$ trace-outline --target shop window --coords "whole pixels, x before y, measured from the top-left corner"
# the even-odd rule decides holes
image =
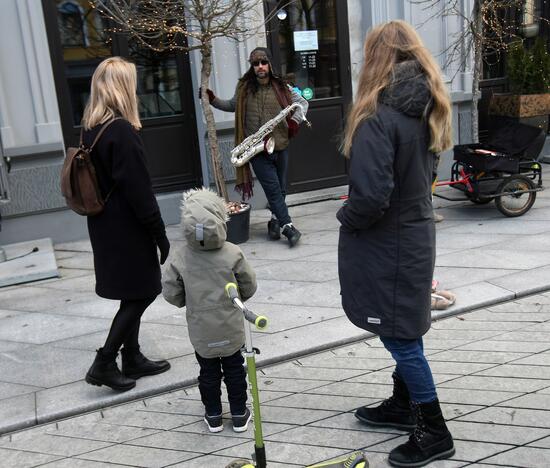
[[[182,102],[180,93],[181,89],[175,52],[157,52],[144,47],[132,40],[129,44],[129,59],[136,64],[137,72],[137,90],[140,116],[142,119],[175,115],[182,113]]]
[[[58,18],[62,47],[85,47],[88,45],[88,41],[86,31],[86,26],[82,7],[77,3],[73,1],[63,1],[58,7]]]

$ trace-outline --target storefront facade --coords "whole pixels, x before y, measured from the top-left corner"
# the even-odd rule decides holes
[[[9,175],[10,203],[0,206],[3,219],[0,243],[51,236],[57,242],[86,237],[85,220],[66,209],[59,190],[59,174],[65,147],[77,142],[80,121],[89,90],[89,80],[98,62],[111,55],[124,56],[135,62],[138,70],[138,90],[143,128],[142,135],[148,151],[149,165],[161,208],[168,223],[178,222],[181,190],[211,182],[205,126],[197,95],[200,61],[197,53],[156,54],[123,36],[109,33],[109,26],[85,0],[4,0],[0,17],[0,133],[5,155],[11,158],[12,169]],[[405,0],[328,0],[324,1],[304,0],[283,8],[280,0],[268,0],[258,7],[265,13],[279,12],[265,27],[265,33],[238,43],[220,40],[215,46],[211,88],[222,98],[232,97],[238,79],[248,68],[247,58],[251,50],[258,45],[267,45],[273,51],[274,65],[309,99],[312,129],[304,128],[290,146],[289,194],[345,185],[346,181],[346,162],[337,150],[345,116],[351,102],[361,61],[364,36],[371,26],[398,17],[419,26],[432,14]],[[444,70],[454,103],[454,120],[456,141],[469,141],[471,74],[467,66],[463,70],[450,69]],[[461,24],[448,18],[429,21],[418,30],[434,54],[444,50],[451,34]],[[225,174],[232,194],[234,172],[228,156],[233,144],[233,114],[215,111]],[[253,205],[266,206],[261,189],[256,183]],[[471,9],[471,0],[464,0],[464,13]]]

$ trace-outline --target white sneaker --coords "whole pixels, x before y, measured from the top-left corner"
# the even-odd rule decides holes
[[[223,427],[222,414],[218,415],[211,416],[205,413],[204,420],[204,421],[207,425],[208,429],[211,433],[217,433],[223,431]]]
[[[249,423],[252,417],[250,410],[249,411],[248,407],[243,415],[232,415],[233,429],[236,432],[240,433],[246,431]]]

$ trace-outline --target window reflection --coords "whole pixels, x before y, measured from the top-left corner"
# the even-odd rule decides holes
[[[313,91],[310,96],[314,99],[342,96],[339,75],[339,63],[337,51],[337,28],[335,0],[303,0],[288,4],[287,0],[281,0],[277,8],[284,10],[286,15],[278,15],[279,29],[279,39],[281,54],[281,71],[284,76],[302,91],[307,88]]]
[[[87,45],[87,35],[85,30],[84,17],[82,7],[73,1],[65,1],[58,6],[58,17],[61,40],[62,45],[65,47],[70,47],[74,46],[78,47]]]
[[[89,94],[91,77],[99,62],[111,55],[110,38],[104,20],[98,12],[91,7],[88,0],[57,1],[58,24],[63,52],[65,67],[65,75],[67,80],[72,111],[73,125],[80,125],[83,113]]]
[[[130,45],[130,59],[136,64],[138,75],[138,83],[137,90],[139,101],[140,118],[147,118],[168,116],[182,113],[182,108],[176,58],[173,52],[160,53],[140,46],[133,41]]]
[[[71,105],[74,126],[80,125],[84,109],[89,96],[91,78],[98,64],[104,59],[113,55],[111,34],[105,18],[95,9],[91,7],[89,0],[57,0],[58,25],[63,51],[63,55]],[[137,91],[139,100],[140,118],[160,117],[181,114],[182,108],[176,58],[174,53],[157,53],[130,40],[129,47],[129,59],[136,64],[138,79]]]

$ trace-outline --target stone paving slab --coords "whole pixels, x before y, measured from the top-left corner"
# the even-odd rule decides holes
[[[57,436],[49,434],[32,433],[28,434],[24,433],[20,433],[8,438],[4,438],[0,439],[0,447],[13,450],[22,449],[39,453],[62,456],[77,456],[91,451],[110,446],[110,442],[103,442],[92,440],[87,440],[73,437]]]
[[[364,404],[374,405],[391,392],[390,369],[374,370],[360,362],[383,361],[378,339],[373,338],[288,362],[266,367],[260,371],[261,389],[260,396],[265,395],[262,411],[265,428],[266,449],[270,467],[300,466],[358,449],[365,449],[372,467],[387,467],[387,453],[408,437],[402,431],[364,425],[353,416],[353,409]],[[202,408],[196,386],[36,428],[0,438],[0,446],[11,459],[39,456],[64,456],[63,467],[73,460],[78,467],[77,460],[90,460],[135,466],[223,466],[235,457],[249,457],[253,450],[252,429],[241,435],[231,431],[226,418],[226,429],[220,434],[208,434],[202,420]],[[535,365],[518,365],[490,356],[490,363],[470,362],[472,356],[450,348],[442,351],[435,350],[428,358],[445,356],[447,360],[432,361],[437,374],[448,366],[457,374],[448,374],[452,379],[438,386],[439,397],[456,445],[456,453],[450,460],[433,462],[433,468],[494,466],[547,468],[550,443],[550,393],[541,393],[550,389],[550,381],[535,377],[498,377],[499,373],[507,373],[510,367],[550,369],[550,361]],[[49,437],[56,437],[59,442],[70,435],[80,441],[77,445],[62,448],[52,445]],[[540,349],[533,348],[521,353],[497,351],[490,354],[507,356],[521,354],[524,359],[540,355]],[[356,367],[345,366],[340,377],[335,371],[339,362],[357,361]],[[488,322],[477,316],[478,320],[469,320],[484,330]],[[484,311],[475,311],[465,315],[470,318]],[[479,374],[496,371],[497,377]],[[57,460],[40,459],[54,466]],[[451,359],[454,351],[462,360]],[[445,319],[450,325],[457,319]],[[442,330],[432,330],[427,334],[437,333]],[[358,378],[370,383],[357,383]],[[324,375],[324,380],[314,379]]]
[[[516,398],[508,400],[499,404],[498,406],[504,406],[512,408],[522,408],[540,410],[546,410],[550,411],[550,394],[533,393],[520,396]]]
[[[521,427],[501,424],[491,423],[482,424],[459,421],[454,420],[448,423],[449,429],[457,439],[495,443],[512,444],[526,444],[550,435],[550,429],[544,428]]]
[[[158,468],[195,458],[198,454],[197,453],[163,449],[125,445],[118,445],[98,450],[81,455],[78,458],[86,460],[99,461],[129,465],[134,467],[153,468]]]
[[[546,419],[540,418],[541,414],[540,410],[521,409],[515,408],[493,407],[480,410],[477,412],[460,417],[456,420],[462,421],[488,423],[502,425],[507,425],[543,428],[547,429],[550,428],[550,418]]]
[[[57,268],[52,239],[46,238],[32,241],[16,243],[2,246],[6,257],[8,261],[0,263],[0,287],[40,280],[46,278],[58,277],[59,273]]]
[[[69,317],[37,312],[30,312],[28,313],[6,318],[2,322],[2,328],[0,328],[0,340],[32,344],[43,344],[53,342],[88,333],[93,333],[100,330],[105,332],[109,330],[111,320],[79,317]]]
[[[82,379],[117,307],[116,302],[98,298],[94,293],[93,264],[89,240],[55,245],[55,252],[60,278],[0,289],[0,353],[7,353],[0,363],[0,432],[38,422],[43,422],[185,386],[196,381],[196,367],[188,340],[184,310],[174,309],[160,297],[143,316],[143,349],[154,358],[169,357],[173,367],[169,373],[140,381],[134,391],[118,394],[85,385]],[[454,290],[458,297],[457,305],[433,315],[439,320],[450,314],[459,314],[490,305],[479,318],[444,323],[438,321],[426,339],[426,350],[431,355],[437,381],[446,385],[453,381],[452,376],[486,371],[488,376],[530,379],[533,368],[542,364],[546,356],[530,356],[550,349],[550,333],[537,326],[548,321],[550,314],[550,295],[541,292],[531,299],[522,296],[550,287],[550,235],[550,194],[541,192],[533,209],[520,219],[505,218],[492,206],[479,207],[466,203],[435,202],[436,209],[447,218],[437,225],[438,263],[436,274],[442,288]],[[340,305],[337,265],[338,223],[333,215],[341,204],[341,200],[329,200],[318,203],[291,207],[291,215],[304,234],[300,246],[290,250],[285,243],[268,241],[264,235],[269,212],[260,209],[252,213],[250,239],[242,248],[257,270],[261,287],[249,306],[270,316],[271,326],[266,332],[253,334],[262,353],[258,358],[259,366],[290,359],[366,338],[370,335],[352,326],[345,317]],[[323,360],[324,377],[318,378],[317,387],[335,382],[335,372],[342,368],[346,379],[373,381],[359,373],[391,369],[392,359],[385,358],[376,339],[370,345],[379,348],[367,361],[359,355],[338,356],[338,360],[325,359],[322,354],[299,360],[304,367],[282,382],[267,378],[261,380],[264,390],[283,394],[285,385],[293,391],[310,390],[311,370]],[[489,391],[485,399],[474,393],[477,401],[505,401],[501,393]],[[175,246],[182,242],[181,232],[175,225],[167,231]],[[463,403],[465,398],[460,389],[444,389],[451,392],[451,403]],[[512,343],[518,341],[528,343],[522,348]],[[529,320],[524,317],[527,311],[535,312]]]
[[[47,454],[23,451],[9,450],[0,448],[0,458],[4,467],[7,468],[29,468],[45,464],[51,461],[59,460],[63,457]],[[56,463],[55,466],[61,466]]]
[[[503,365],[479,372],[478,375],[482,375],[502,377],[506,377],[529,378],[541,380],[542,379],[549,381],[548,383],[550,386],[550,370],[548,367],[540,366],[516,365],[513,363],[508,365]],[[526,348],[529,347],[530,343],[526,343]]]
[[[485,461],[499,465],[510,466],[519,466],[527,468],[546,466],[550,466],[550,451],[544,449],[527,447],[519,447],[504,453],[486,459]]]
[[[473,375],[456,378],[440,385],[441,388],[483,388],[488,390],[516,392],[520,391],[533,392],[540,390],[549,386],[549,382],[533,379],[524,379],[515,377],[509,378],[490,376],[481,376]]]
[[[529,444],[528,445],[528,446],[537,447],[541,448],[550,449],[550,437],[545,437],[547,438],[540,439]]]

